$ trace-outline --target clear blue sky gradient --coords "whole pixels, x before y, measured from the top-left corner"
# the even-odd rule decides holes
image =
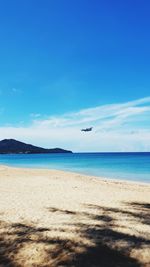
[[[65,113],[71,111],[77,111],[84,108],[113,103],[118,103],[149,96],[150,90],[150,1],[128,0],[124,1],[116,0],[95,1],[83,0],[27,0],[25,1],[15,0],[0,1],[0,110],[1,114],[0,121],[0,125],[9,124],[16,124],[21,121],[28,125],[31,113],[39,113],[44,116],[49,115]]]

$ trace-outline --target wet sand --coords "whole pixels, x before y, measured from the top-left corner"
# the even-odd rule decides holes
[[[87,267],[138,267],[142,266],[146,267],[150,266],[150,184],[103,179],[67,172],[52,170],[45,170],[13,168],[5,166],[0,166],[0,267],[31,267],[29,266],[44,267],[48,266],[55,267],[64,267],[68,266]]]

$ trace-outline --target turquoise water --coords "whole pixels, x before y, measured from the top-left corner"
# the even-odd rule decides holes
[[[37,154],[31,155],[27,154],[13,155],[0,155],[0,164],[6,164],[11,166],[28,167],[41,168],[56,169],[76,172],[90,175],[107,177],[108,178],[123,179],[133,181],[150,182],[150,153],[76,153],[72,154]]]

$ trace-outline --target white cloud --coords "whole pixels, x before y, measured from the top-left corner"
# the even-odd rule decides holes
[[[64,127],[78,125],[89,125],[89,123],[93,123],[98,125],[100,123],[104,121],[104,122],[109,119],[111,123],[112,122],[117,119],[117,121],[122,121],[127,118],[130,117],[149,111],[150,111],[150,105],[146,105],[146,104],[150,104],[150,97],[146,97],[148,98],[145,98],[129,102],[121,104],[114,104],[99,106],[94,108],[84,109],[78,112],[68,113],[61,116],[55,116],[57,117],[52,116],[44,120],[34,120],[34,125],[41,127],[41,126],[46,127]],[[142,105],[145,104],[145,106],[139,106]]]
[[[41,115],[40,113],[32,113],[31,112],[30,117],[34,118],[38,118],[42,116]]]
[[[150,124],[148,124],[150,116],[150,97],[146,98],[140,99],[124,103],[105,105],[87,109],[84,109],[77,112],[67,113],[60,116],[52,116],[46,119],[40,119],[40,114],[33,114],[30,116],[34,119],[29,127],[0,127],[0,139],[7,138],[15,138],[27,142],[47,147],[60,147],[77,151],[145,151],[150,150]],[[94,126],[93,132],[84,133],[80,131],[80,128]]]
[[[12,88],[11,92],[12,90],[12,93],[16,94],[14,93],[21,93],[23,91],[20,89],[16,88]]]

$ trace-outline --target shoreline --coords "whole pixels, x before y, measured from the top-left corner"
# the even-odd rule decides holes
[[[57,267],[61,266],[82,267],[97,267],[101,266],[106,267],[118,266],[123,267],[129,266],[136,267],[149,267],[150,257],[149,251],[150,241],[150,226],[149,222],[150,200],[150,185],[120,180],[100,179],[96,177],[84,175],[76,173],[45,169],[36,169],[12,167],[5,165],[0,165],[0,254],[0,267],[18,266],[23,267]]]
[[[31,170],[38,171],[36,170],[53,171],[60,172],[70,174],[79,175],[90,178],[102,181],[108,181],[116,183],[118,182],[121,183],[137,184],[142,185],[146,185],[150,186],[150,182],[144,182],[133,180],[124,179],[118,178],[118,179],[100,176],[86,174],[79,172],[78,172],[67,170],[53,169],[41,167],[42,168],[38,167],[37,168],[31,167],[31,168],[29,167],[15,166],[3,164],[0,164],[0,168],[2,167],[6,167],[11,169]]]

